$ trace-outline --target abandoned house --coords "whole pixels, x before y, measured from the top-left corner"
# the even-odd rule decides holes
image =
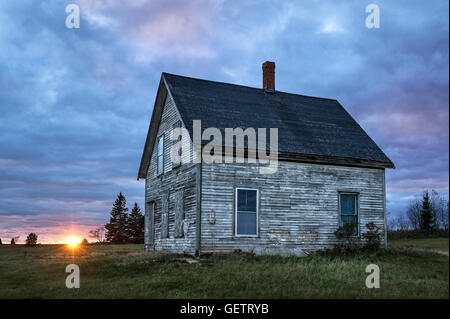
[[[366,223],[373,222],[386,232],[386,203],[385,168],[395,168],[393,163],[341,105],[337,100],[282,92],[275,89],[275,63],[266,61],[263,65],[263,88],[256,88],[162,73],[138,174],[138,179],[145,178],[145,251],[159,250],[196,255],[213,252],[251,251],[260,254],[287,254],[304,255],[311,251],[330,247],[339,242],[334,234],[338,227],[347,223],[357,223],[356,236],[361,236],[367,231]],[[260,170],[261,163],[247,160],[230,162],[202,160],[201,148],[209,142],[203,135],[197,143],[193,137],[194,122],[200,120],[202,128],[216,128],[222,133],[228,128],[255,128],[278,128],[277,170],[263,175]],[[182,162],[173,163],[170,148],[181,139],[173,139],[171,135],[174,128],[184,128],[189,134],[189,141],[181,143]],[[250,144],[245,142],[244,157],[251,153]],[[236,159],[243,154],[235,150],[232,156]],[[215,150],[214,154],[222,158],[223,153]]]

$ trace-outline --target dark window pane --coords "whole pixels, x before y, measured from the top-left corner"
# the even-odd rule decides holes
[[[158,167],[157,171],[158,169],[158,174],[161,174],[163,171],[163,156],[159,156],[158,159],[158,166],[157,169]]]
[[[249,211],[256,212],[257,208],[257,203],[256,205],[257,200],[256,198],[257,194],[257,190],[247,190],[239,189],[238,191],[237,210],[240,211]]]
[[[352,235],[357,236],[358,234],[357,217],[358,216],[352,215],[342,215],[341,218],[341,226],[343,226],[347,224],[353,224],[355,228],[354,227],[353,231]]]
[[[355,215],[356,213],[356,196],[354,195],[346,195],[342,194],[340,198],[341,198],[341,203],[340,201],[341,209],[341,214],[350,214]]]
[[[349,223],[356,223],[357,221],[357,216],[353,215],[342,215],[341,218],[342,225]]]
[[[164,140],[162,135],[158,140],[158,144],[157,161],[157,174],[159,174],[163,173],[163,168],[164,154]]]
[[[163,147],[164,149],[163,142],[163,136],[161,136],[158,141],[158,155],[164,154],[163,153]]]
[[[250,213],[238,212],[237,215],[237,234],[240,235],[256,235],[256,213]]]

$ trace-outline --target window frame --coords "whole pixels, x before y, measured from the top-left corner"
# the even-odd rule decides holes
[[[344,226],[343,225],[341,215],[342,217],[341,210],[341,195],[348,195],[355,196],[355,200],[356,220],[357,225],[356,228],[356,234],[351,237],[359,237],[360,235],[360,200],[360,196],[359,192],[343,191],[339,191],[338,194],[338,227]],[[355,216],[353,215],[345,214],[342,216]]]
[[[156,170],[156,175],[159,176],[163,174],[164,172],[165,165],[164,164],[164,133],[160,135],[159,134],[157,146]],[[160,164],[159,165],[159,160],[160,156],[162,157],[162,163],[161,172],[159,172]],[[159,146],[161,139],[162,141],[162,154],[160,155],[159,152],[160,149]]]
[[[235,187],[234,212],[234,236],[237,237],[259,237],[259,189],[257,188],[241,187]],[[247,190],[256,191],[256,213],[255,211],[256,217],[256,230],[255,234],[238,234],[237,230],[238,222],[238,191],[240,190]]]
[[[172,161],[172,169],[175,169],[181,166],[182,164],[183,146],[181,143],[180,153],[182,154],[179,154],[180,158],[180,162],[174,164]],[[181,120],[177,120],[173,125],[172,129],[179,128],[183,128]],[[175,143],[182,142],[182,135],[180,135],[177,140],[172,141],[172,148],[174,144],[175,146]]]

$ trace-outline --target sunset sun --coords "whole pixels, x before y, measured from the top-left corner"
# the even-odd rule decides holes
[[[74,237],[69,237],[67,240],[67,244],[73,247],[76,247],[79,243],[79,242],[78,238]]]

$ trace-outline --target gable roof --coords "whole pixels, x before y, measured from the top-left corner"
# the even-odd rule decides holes
[[[198,79],[166,73],[162,73],[161,81],[165,84],[167,90],[173,98],[185,125],[192,137],[192,126],[193,120],[202,120],[202,129],[209,127],[216,127],[222,130],[227,127],[232,128],[278,128],[278,150],[280,154],[288,154],[294,157],[301,154],[306,158],[336,160],[364,163],[375,166],[386,167],[395,167],[392,162],[341,105],[336,99],[319,98],[282,92],[268,93],[261,89],[219,82]]]

